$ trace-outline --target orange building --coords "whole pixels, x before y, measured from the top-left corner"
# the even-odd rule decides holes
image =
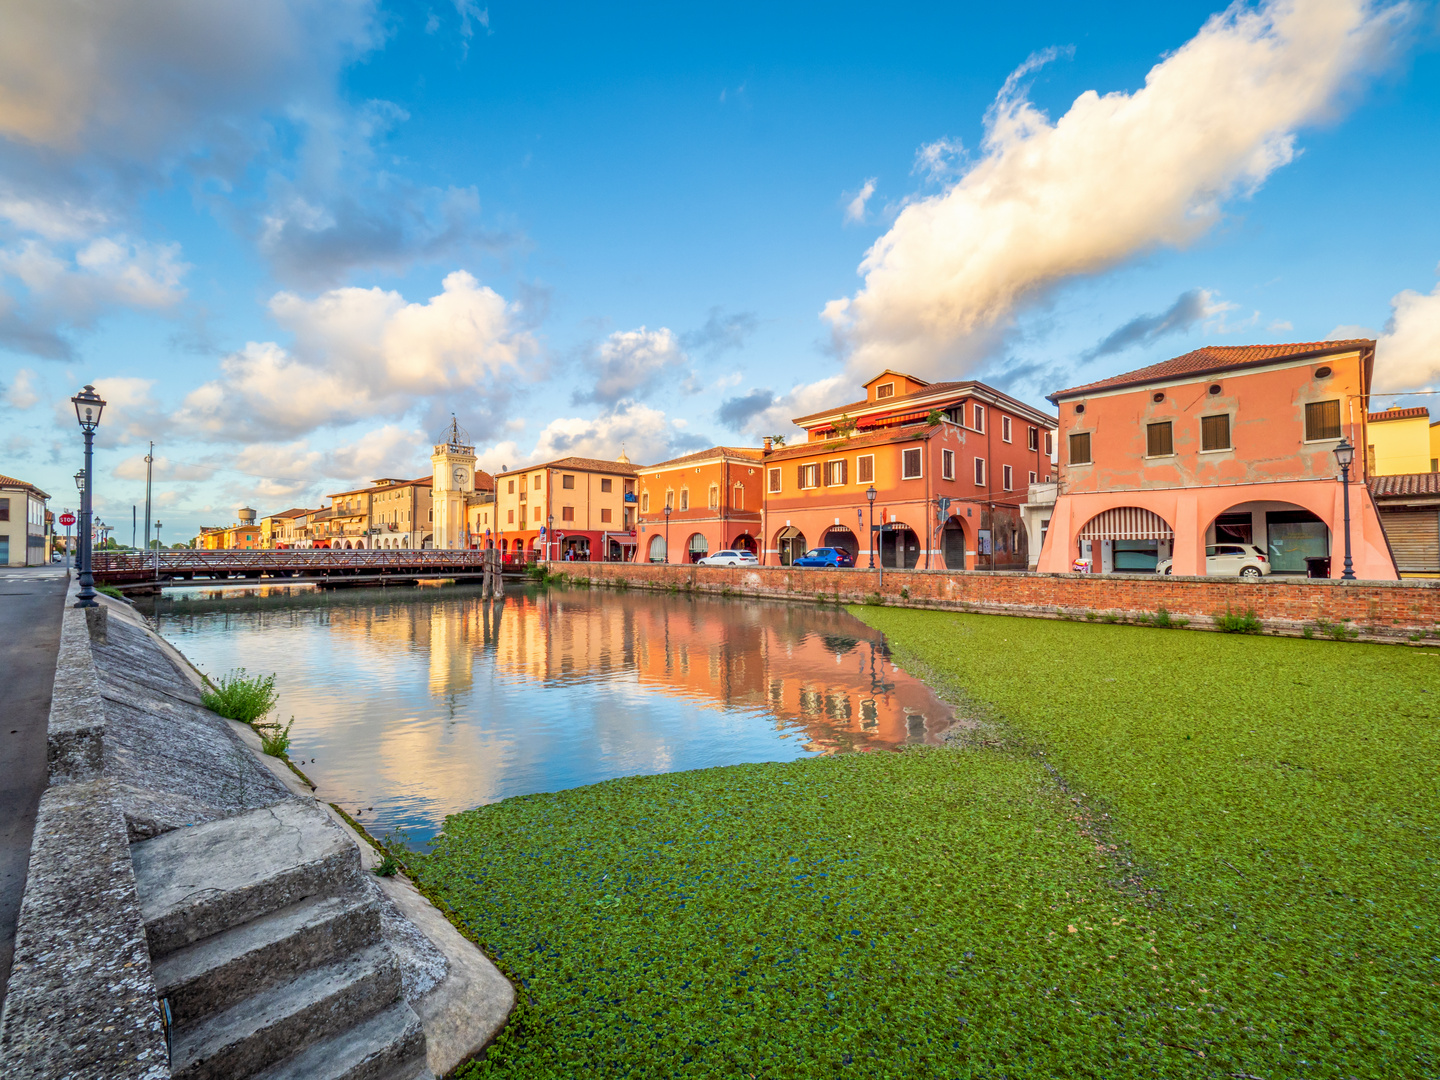
[[[870,564],[907,569],[1026,569],[1028,545],[1020,513],[1030,485],[1051,477],[1056,419],[984,384],[972,381],[932,383],[888,369],[865,384],[866,399],[793,420],[808,433],[806,442],[793,446],[765,445],[764,562],[787,564],[810,547],[843,547],[861,567]]]
[[[1061,486],[1037,569],[1050,572],[1070,571],[1077,560],[1088,560],[1093,571],[1153,571],[1160,560],[1172,558],[1174,574],[1204,574],[1206,548],[1219,543],[1253,544],[1267,553],[1272,572],[1304,574],[1307,558],[1331,557],[1330,576],[1342,576],[1344,495],[1335,451],[1344,436],[1355,449],[1349,484],[1350,532],[1355,574],[1362,579],[1394,579],[1398,577],[1365,476],[1366,409],[1376,348],[1372,339],[1203,349],[1122,375],[1048,395],[1061,413]]]
[[[623,453],[616,462],[572,456],[518,470],[498,473],[494,478],[495,492],[493,505],[480,505],[476,539],[483,544],[488,537],[496,540],[499,550],[509,553],[537,553],[536,557],[562,559],[568,556],[583,561],[618,561],[628,558],[627,550],[634,544],[637,469]]]
[[[653,562],[695,562],[713,551],[742,548],[758,554],[763,503],[763,452],[759,449],[718,446],[639,469],[639,529],[638,560]],[[667,519],[663,508],[670,508],[667,534]]]

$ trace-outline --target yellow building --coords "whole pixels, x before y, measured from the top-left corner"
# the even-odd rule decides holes
[[[480,507],[477,542],[483,545],[486,532],[493,530],[499,549],[514,553],[539,552],[539,557],[564,558],[571,554],[580,561],[622,561],[626,548],[632,546],[638,470],[623,454],[616,462],[572,456],[495,476],[495,503]]]
[[[1440,428],[1430,424],[1428,411],[1425,407],[1406,408],[1392,407],[1386,410],[1368,413],[1367,475],[1372,476],[1405,475],[1437,471],[1440,457],[1440,436],[1436,436]]]
[[[0,476],[0,566],[44,565],[49,559],[45,527],[46,502],[50,496],[36,486],[25,481],[6,476]]]

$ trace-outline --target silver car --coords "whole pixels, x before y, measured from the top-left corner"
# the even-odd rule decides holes
[[[1238,576],[1244,578],[1256,578],[1271,574],[1272,570],[1266,554],[1258,547],[1248,544],[1218,544],[1206,546],[1206,576]],[[1156,573],[1172,574],[1172,560],[1166,559],[1157,564]]]
[[[722,550],[699,560],[697,565],[708,566],[758,566],[758,559],[754,553],[743,550]]]

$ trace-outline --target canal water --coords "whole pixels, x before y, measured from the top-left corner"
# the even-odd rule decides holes
[[[290,755],[318,785],[317,796],[343,806],[380,835],[402,828],[416,844],[434,837],[446,815],[511,796],[564,789],[615,777],[940,742],[954,715],[923,683],[894,666],[880,634],[838,608],[640,592],[558,589],[513,591],[502,604],[483,603],[475,586],[325,592],[298,585],[169,590],[148,609],[163,634],[209,676],[244,667],[251,674],[276,674],[279,718],[295,717]]]

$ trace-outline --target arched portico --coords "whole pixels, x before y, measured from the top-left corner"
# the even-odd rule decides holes
[[[950,516],[941,530],[940,545],[945,568],[951,570],[966,570],[966,540],[963,522],[957,516]]]
[[[667,561],[665,539],[663,535],[658,534],[651,537],[647,550],[647,560],[652,563],[663,563]]]
[[[1075,559],[1089,564],[1091,572],[1154,573],[1159,563],[1172,558],[1175,534],[1171,524],[1159,514],[1143,507],[1121,506],[1102,510],[1082,525],[1077,535]]]
[[[706,557],[708,553],[708,538],[701,532],[695,532],[689,537],[686,543],[686,562],[697,563],[701,559]]]
[[[880,534],[880,566],[889,569],[914,569],[918,564],[920,556],[920,543],[918,535],[906,523],[893,521],[885,524]]]
[[[780,565],[791,565],[794,559],[803,555],[806,548],[806,538],[800,530],[790,526],[786,526],[777,533],[775,539],[775,547],[779,554]]]
[[[844,549],[851,556],[852,560],[859,560],[859,542],[853,531],[846,526],[833,526],[825,532],[822,538],[821,546]]]

